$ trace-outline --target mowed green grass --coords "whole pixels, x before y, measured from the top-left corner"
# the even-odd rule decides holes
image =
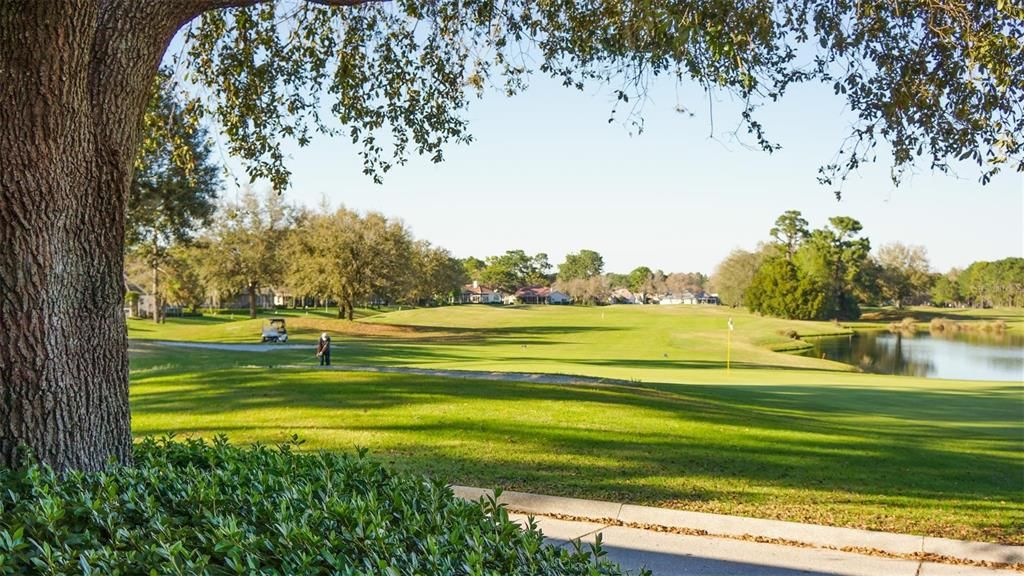
[[[785,335],[790,330],[806,336],[851,332],[846,328],[831,323],[790,321],[754,316],[742,310],[723,307],[668,306],[636,306],[584,307],[552,306],[494,307],[477,305],[409,310],[369,316],[355,323],[317,315],[288,317],[290,342],[313,345],[320,332],[328,331],[334,340],[333,359],[337,364],[531,372],[583,375],[630,380],[679,382],[735,380],[725,373],[727,358],[734,376],[744,370],[767,371],[790,369],[849,371],[848,365],[773,351],[807,345]],[[141,320],[129,321],[129,338],[241,343],[259,343],[260,329],[267,317],[252,319],[217,317],[170,319],[164,326]],[[727,324],[731,317],[734,322],[730,354]]]
[[[247,311],[235,311],[223,310],[207,312],[200,316],[168,317],[165,323],[155,324],[151,320],[134,318],[127,321],[129,338],[183,341],[239,343],[259,343],[263,326],[272,318],[285,318],[290,336],[296,342],[314,342],[323,329],[353,324],[336,318],[336,311],[326,311],[320,308],[302,311],[284,310],[272,312],[261,311],[257,319],[250,319]],[[370,309],[357,309],[356,319],[361,319],[381,313]]]
[[[351,326],[320,318],[337,329],[334,363],[576,373],[621,378],[627,383],[554,385],[314,370],[311,350],[284,350],[261,354],[178,349],[136,341],[132,355],[133,428],[137,434],[226,434],[236,442],[276,442],[298,433],[311,449],[350,450],[360,445],[396,465],[458,483],[742,515],[1024,544],[1024,398],[1019,384],[932,380],[859,374],[831,362],[771,352],[770,347],[790,344],[780,330],[794,329],[802,334],[835,332],[833,324],[793,323],[754,317],[737,310],[693,307],[501,308],[463,307],[398,312],[370,317]],[[724,370],[725,320],[735,320],[732,371]],[[170,322],[153,332],[187,330]],[[224,324],[208,323],[209,330],[225,330]],[[203,324],[194,322],[189,331],[202,332]]]

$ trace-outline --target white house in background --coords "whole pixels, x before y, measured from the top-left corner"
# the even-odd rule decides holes
[[[659,297],[658,302],[661,305],[675,305],[683,303],[683,299],[682,295],[669,293],[671,294],[666,294]]]
[[[639,297],[626,288],[619,288],[613,291],[609,299],[610,303],[615,304],[635,304],[640,301]]]
[[[553,289],[545,286],[529,286],[518,289],[514,294],[504,296],[504,302],[507,304],[568,304],[572,301],[568,294]]]
[[[551,290],[548,295],[548,304],[570,304],[571,300],[570,296],[566,293],[559,291],[555,290]]]
[[[503,294],[498,290],[492,289],[488,287],[479,285],[478,281],[473,281],[473,283],[463,287],[460,296],[460,303],[487,304],[502,304],[503,300]]]
[[[528,286],[517,289],[514,294],[506,295],[504,300],[506,304],[546,304],[548,295],[551,288],[543,286]]]
[[[243,289],[235,293],[226,295],[217,290],[212,290],[208,292],[201,308],[224,309],[248,309],[249,303],[248,292]],[[274,309],[277,304],[277,293],[274,289],[261,287],[257,291],[255,297],[257,309]]]
[[[702,304],[711,304],[716,305],[720,304],[720,299],[718,293],[709,293],[702,291],[697,294],[697,303]]]
[[[297,298],[292,294],[285,290],[282,289],[273,291],[273,303],[275,307],[292,307],[296,306]]]
[[[659,303],[663,305],[684,304],[720,304],[718,294],[712,294],[702,291],[695,294],[689,291],[685,291],[677,294],[667,294],[660,297]]]
[[[125,276],[125,285],[126,289],[124,309],[125,318],[137,318],[152,317],[154,305],[154,297],[143,287],[129,280]]]

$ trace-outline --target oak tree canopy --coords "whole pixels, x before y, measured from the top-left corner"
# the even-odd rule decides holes
[[[833,185],[863,162],[875,159],[878,143],[890,146],[894,180],[917,162],[944,172],[959,159],[978,163],[985,183],[1006,164],[1023,170],[1024,96],[1023,8],[1008,2],[911,1],[870,0],[866,2],[734,0],[694,1],[635,0],[474,0],[457,2],[401,0],[341,9],[322,5],[334,2],[260,2],[234,11],[207,11],[186,30],[184,50],[171,56],[192,81],[209,91],[202,106],[224,127],[232,153],[251,160],[250,173],[284,187],[289,175],[280,150],[281,135],[307,144],[316,132],[346,136],[360,146],[366,172],[376,179],[414,151],[440,161],[445,143],[470,141],[471,131],[463,115],[472,94],[495,87],[509,94],[524,90],[532,74],[548,75],[573,88],[603,82],[619,102],[613,115],[641,124],[643,94],[655,78],[666,77],[733,94],[743,102],[742,123],[758,145],[769,152],[777,147],[756,117],[759,106],[782,97],[791,84],[825,82],[858,116],[834,161],[822,167],[820,180]]]

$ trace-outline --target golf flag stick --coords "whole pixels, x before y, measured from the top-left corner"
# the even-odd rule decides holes
[[[729,318],[728,322],[727,343],[727,376],[731,371],[731,335],[734,330],[734,326],[732,318]]]

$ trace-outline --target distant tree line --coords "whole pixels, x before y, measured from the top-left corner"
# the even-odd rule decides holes
[[[752,251],[734,250],[716,267],[709,284],[725,303],[746,306],[753,311],[772,316],[806,320],[857,319],[862,305],[890,305],[900,308],[907,305],[933,304],[943,306],[1024,306],[1024,258],[1008,258],[993,262],[976,262],[963,271],[955,269],[946,274],[937,274],[931,270],[925,247],[896,242],[884,245],[872,252],[870,240],[862,235],[862,225],[850,217],[832,217],[823,228],[811,230],[800,212],[790,210],[781,215],[769,233],[770,239]]]
[[[546,253],[531,255],[522,250],[509,250],[503,254],[482,259],[470,256],[462,260],[466,276],[486,286],[509,293],[526,286],[548,286],[565,293],[578,304],[598,304],[607,303],[616,289],[626,288],[644,300],[651,296],[689,291],[695,293],[707,288],[708,277],[701,273],[668,273],[641,265],[627,274],[604,272],[604,258],[595,250],[584,249],[566,255],[565,260],[556,267],[552,266]]]
[[[470,279],[508,294],[526,286],[551,286],[568,294],[577,304],[607,303],[614,289],[627,288],[644,300],[655,294],[703,290],[708,278],[700,273],[666,274],[641,265],[628,274],[605,273],[603,256],[588,248],[569,254],[555,269],[547,254],[513,250],[481,260],[471,256],[459,261],[448,250],[414,238],[404,223],[376,213],[362,214],[343,208],[300,209],[286,204],[280,195],[247,190],[234,202],[218,202],[219,171],[211,159],[211,145],[204,128],[190,121],[183,102],[166,86],[168,74],[161,72],[144,122],[145,144],[138,155],[125,216],[128,225],[125,275],[136,284],[149,286],[154,320],[161,321],[165,303],[197,310],[215,293],[221,302],[244,294],[251,317],[257,314],[258,295],[267,288],[287,291],[300,302],[337,305],[338,316],[351,319],[358,305],[403,303],[425,305],[453,302]]]
[[[363,215],[345,208],[310,210],[289,206],[274,192],[261,195],[247,189],[236,202],[221,202],[210,224],[194,237],[169,247],[169,257],[159,274],[166,279],[160,286],[161,296],[158,302],[171,301],[195,309],[202,305],[212,291],[225,298],[246,294],[250,315],[256,317],[258,293],[264,288],[286,289],[297,301],[336,305],[338,316],[352,319],[355,307],[370,304],[407,304],[426,305],[451,302],[466,281],[463,263],[445,249],[415,238],[403,223],[374,212]],[[128,273],[138,267],[129,253]]]
[[[354,306],[370,302],[427,304],[452,300],[465,280],[463,265],[446,250],[414,238],[404,224],[377,213],[362,215],[346,209],[298,209],[285,203],[280,195],[245,191],[236,202],[218,202],[219,171],[211,159],[211,146],[204,128],[189,122],[184,106],[166,86],[167,73],[161,73],[144,121],[145,143],[138,155],[125,215],[127,225],[125,273],[129,280],[146,287],[152,298],[153,319],[160,323],[166,302],[195,310],[205,302],[212,291],[225,298],[246,294],[250,315],[256,315],[258,293],[265,288],[286,289],[300,300],[337,304],[339,316],[352,318]]]
[[[797,210],[780,215],[766,240],[753,251],[734,250],[716,268],[711,277],[696,272],[668,273],[641,265],[627,274],[605,273],[603,256],[588,248],[570,254],[555,268],[546,254],[513,250],[485,258],[456,258],[447,250],[415,237],[402,222],[374,212],[363,214],[344,208],[307,209],[290,206],[277,194],[246,191],[235,202],[216,202],[217,174],[204,163],[210,152],[199,135],[191,142],[197,165],[189,172],[160,171],[160,149],[143,153],[127,215],[130,228],[125,274],[150,288],[155,297],[156,321],[160,321],[164,302],[196,310],[215,293],[223,300],[244,294],[251,316],[256,317],[259,292],[269,288],[289,294],[299,304],[336,306],[338,316],[352,319],[358,306],[401,304],[424,306],[457,302],[463,286],[472,280],[509,294],[524,286],[548,286],[566,293],[577,304],[602,304],[611,301],[615,291],[624,287],[641,303],[665,294],[716,292],[724,303],[744,306],[763,314],[794,319],[843,320],[859,318],[861,305],[1024,306],[1024,258],[1008,258],[992,262],[976,262],[965,269],[939,274],[932,272],[924,247],[892,242],[873,251],[857,219],[833,216],[822,228],[812,229]],[[169,194],[189,200],[168,204],[160,200]]]
[[[362,214],[343,208],[300,209],[287,205],[279,195],[245,191],[237,201],[217,203],[220,180],[205,130],[189,121],[183,105],[164,85],[167,75],[161,72],[143,126],[146,144],[139,152],[126,208],[126,276],[150,288],[157,323],[167,302],[195,309],[202,305],[212,290],[225,298],[246,294],[250,315],[256,316],[257,295],[263,288],[285,288],[300,302],[335,303],[339,317],[352,317],[358,305],[404,303],[424,306],[455,301],[464,283],[472,280],[509,294],[524,286],[551,286],[581,304],[607,303],[616,289],[626,288],[642,303],[657,295],[714,290],[725,303],[745,306],[762,314],[801,319],[854,319],[860,315],[860,305],[1024,306],[1024,257],[977,263],[942,274],[932,273],[924,247],[894,243],[879,247],[874,254],[858,220],[833,216],[825,226],[812,230],[799,211],[785,211],[769,231],[769,239],[752,251],[734,250],[718,265],[710,278],[701,273],[668,273],[641,265],[627,274],[605,273],[602,254],[588,248],[570,254],[555,268],[546,254],[513,250],[481,260],[472,256],[458,260],[448,250],[414,238],[404,223],[376,213]]]
[[[465,281],[462,264],[444,248],[434,246],[428,241],[415,239],[403,223],[374,212],[364,215],[343,208],[330,212],[301,214],[294,234],[290,237],[285,253],[288,259],[283,282],[296,293],[338,303],[338,315],[353,318],[354,308],[360,304],[387,304],[398,303],[425,305],[452,302]]]
[[[1024,258],[1012,257],[994,261],[976,261],[962,271],[955,269],[944,275],[936,275],[931,291],[931,296],[934,303],[938,305],[983,307],[994,306],[1024,307]]]
[[[641,266],[626,274],[605,273],[603,256],[588,248],[567,254],[563,262],[554,267],[545,253],[530,254],[518,249],[482,259],[471,257],[457,259],[447,250],[415,237],[402,222],[377,213],[361,214],[345,208],[298,208],[287,204],[280,195],[246,190],[234,201],[218,201],[219,177],[208,162],[209,146],[202,131],[190,136],[196,168],[180,175],[167,160],[172,148],[156,149],[143,155],[127,217],[132,229],[126,261],[126,275],[140,284],[148,284],[159,322],[165,302],[194,310],[210,302],[213,293],[219,303],[243,295],[251,316],[256,316],[260,294],[268,289],[289,294],[296,302],[336,306],[339,317],[353,318],[357,306],[383,304],[433,305],[456,302],[464,284],[473,281],[508,294],[526,286],[549,286],[566,293],[573,301],[583,304],[606,304],[615,289],[628,288],[643,301],[654,295],[704,290],[708,279],[701,273],[667,273]],[[174,196],[188,201],[166,202]]]

